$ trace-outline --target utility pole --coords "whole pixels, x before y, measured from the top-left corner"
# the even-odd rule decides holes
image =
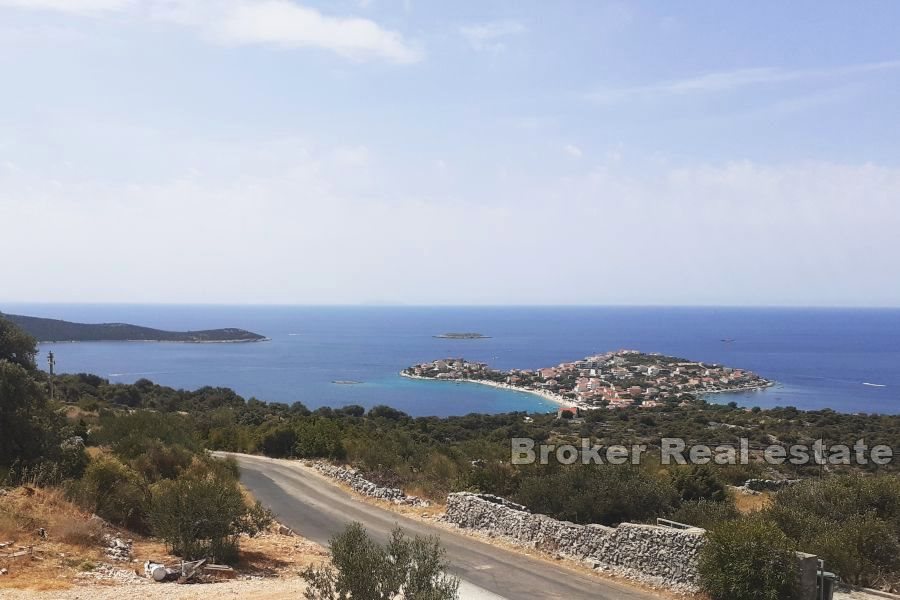
[[[54,381],[54,375],[55,359],[54,355],[52,351],[50,351],[47,358],[49,367],[50,383],[50,398],[52,402],[55,396]]]

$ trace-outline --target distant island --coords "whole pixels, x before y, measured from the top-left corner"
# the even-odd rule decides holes
[[[452,332],[450,333],[446,333],[433,336],[433,337],[443,339],[486,339],[490,337],[479,333],[466,332],[460,333]]]
[[[401,375],[412,378],[471,382],[535,394],[557,403],[587,409],[606,407],[610,409],[637,406],[642,408],[671,407],[690,402],[708,394],[751,391],[770,387],[774,383],[748,370],[657,354],[648,354],[633,350],[620,350],[536,370],[513,369],[509,371],[492,370],[484,363],[469,361],[462,358],[448,358],[412,366],[402,371]]]
[[[0,313],[5,318],[11,321],[41,342],[129,341],[201,343],[223,343],[254,342],[268,340],[265,336],[241,329],[232,328],[179,332],[162,330],[122,323],[85,324],[45,318]]]

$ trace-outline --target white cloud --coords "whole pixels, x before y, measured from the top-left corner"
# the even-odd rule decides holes
[[[460,27],[459,32],[474,49],[481,51],[487,50],[497,52],[504,50],[506,46],[500,39],[510,36],[524,34],[529,30],[523,23],[513,20],[503,20],[469,25]]]
[[[577,146],[573,144],[568,144],[563,147],[564,152],[571,157],[578,159],[582,157],[583,153],[581,149]]]
[[[9,7],[34,10],[48,10],[75,13],[88,13],[92,12],[121,10],[132,4],[132,0],[0,0],[0,7]]]
[[[680,79],[637,86],[602,89],[588,94],[591,99],[601,102],[615,102],[659,96],[667,97],[671,96],[728,92],[747,87],[782,83],[796,81],[807,81],[821,79],[828,79],[866,73],[900,69],[900,59],[827,68],[797,69],[788,69],[769,67],[746,68],[711,73]]]
[[[386,29],[370,19],[352,17],[330,16],[290,0],[0,0],[0,6],[39,10],[51,10],[74,13],[85,13],[101,11],[120,11],[133,8],[136,14],[195,28],[214,41],[231,45],[271,45],[288,48],[311,47],[325,49],[354,60],[378,59],[401,64],[415,63],[423,59],[422,50],[410,43],[399,33]]]
[[[199,22],[195,24],[206,28],[216,40],[230,44],[268,44],[286,47],[316,47],[330,50],[340,55],[357,60],[376,58],[402,64],[415,63],[423,58],[422,52],[405,41],[400,34],[383,28],[371,20],[362,18],[326,16],[314,9],[304,7],[288,0],[266,0],[259,2],[237,2],[205,24]]]
[[[160,148],[178,148],[178,161],[198,168],[193,174],[137,185],[102,178],[84,181],[82,171],[0,173],[0,221],[17,223],[0,240],[0,254],[25,246],[33,249],[8,266],[0,300],[35,300],[64,297],[70,301],[350,303],[381,296],[411,303],[523,303],[900,305],[900,280],[886,276],[896,270],[900,169],[863,164],[799,163],[775,166],[745,161],[709,164],[609,161],[564,179],[551,172],[510,172],[501,185],[460,200],[449,193],[448,178],[428,176],[409,184],[410,164],[380,158],[377,147],[324,147],[294,139],[218,146],[167,138]],[[594,277],[584,276],[584,262],[571,256],[594,257],[599,267]],[[56,243],[33,245],[35,231]],[[87,270],[105,275],[101,278],[84,277]]]

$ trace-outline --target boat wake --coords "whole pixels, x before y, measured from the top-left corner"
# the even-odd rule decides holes
[[[867,382],[863,382],[862,385],[867,386],[873,387],[877,387],[882,388],[887,386],[883,384],[881,384],[871,383]]]

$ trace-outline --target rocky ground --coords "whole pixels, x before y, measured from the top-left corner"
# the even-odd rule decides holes
[[[169,555],[160,541],[121,530],[71,504],[59,490],[24,487],[6,491],[0,504],[0,599],[65,600],[183,598],[301,598],[302,583],[298,576],[307,566],[327,560],[327,549],[292,533],[289,529],[276,525],[255,538],[242,537],[239,563],[235,567],[236,579],[209,584],[180,585],[175,583],[155,583],[144,576],[144,563],[149,560],[166,564],[177,564],[177,558]]]
[[[864,590],[854,591],[847,589],[840,589],[835,591],[833,598],[833,600],[900,600],[900,595],[890,594],[882,592]]]
[[[181,585],[170,583],[157,584],[148,582],[142,583],[135,582],[117,585],[77,585],[65,590],[44,591],[0,589],[0,597],[4,600],[206,600],[213,598],[220,600],[234,599],[249,600],[296,600],[303,597],[305,586],[299,576],[279,579],[260,578],[249,580],[239,580],[209,584]]]

